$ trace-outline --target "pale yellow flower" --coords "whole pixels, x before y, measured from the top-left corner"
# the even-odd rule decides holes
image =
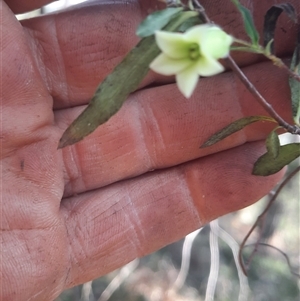
[[[156,42],[162,53],[150,64],[150,68],[157,73],[164,75],[176,75],[176,81],[179,89],[187,99],[191,96],[197,84],[199,76],[212,76],[224,71],[224,66],[217,60],[228,56],[233,39],[231,36],[215,25],[203,24],[191,28],[184,33],[177,33],[162,31],[156,31],[155,36]]]

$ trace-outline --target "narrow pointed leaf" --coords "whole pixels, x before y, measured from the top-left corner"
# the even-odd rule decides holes
[[[63,134],[59,142],[58,148],[62,148],[68,145],[71,145],[81,140],[95,130],[100,125],[104,123],[120,109],[123,103],[127,98],[129,94],[136,90],[142,80],[147,74],[149,69],[149,65],[152,61],[160,52],[159,48],[156,44],[154,35],[141,40],[136,47],[131,50],[123,60],[104,80],[98,87],[88,106],[67,129]],[[174,31],[184,22],[195,15],[195,12],[186,11],[182,13],[172,20],[163,30],[170,31]]]
[[[266,47],[269,43],[269,48],[271,53],[273,54],[274,52],[274,42],[271,41],[274,40],[274,34],[276,26],[277,21],[282,12],[285,12],[296,24],[297,20],[297,14],[293,6],[289,3],[282,3],[280,4],[276,4],[271,7],[267,12],[265,15],[264,20],[263,39],[264,39],[263,43]]]
[[[268,136],[266,140],[266,144],[267,152],[275,159],[278,157],[279,153],[280,145],[280,141],[278,135],[275,131],[272,131]]]
[[[252,42],[252,44],[257,45],[258,45],[259,39],[259,34],[254,24],[253,18],[251,13],[247,8],[240,4],[241,3],[237,0],[232,0],[232,1],[240,12],[242,16],[244,23],[244,25],[246,32],[250,38]]]
[[[300,82],[295,79],[291,77],[290,76],[289,82],[291,93],[292,110],[293,118],[296,124],[300,125]],[[296,47],[294,51],[291,64],[290,69],[297,74],[300,75],[300,26],[299,24],[298,34],[298,38]]]
[[[138,44],[112,72],[104,80],[98,87],[88,106],[66,130],[60,140],[59,144],[59,148],[76,143],[91,133],[100,125],[104,123],[119,110],[129,94],[136,89],[143,78],[144,78],[148,71],[148,66],[153,59],[159,54],[159,50],[155,43],[154,36],[142,39]]]
[[[183,23],[182,24],[178,29],[179,32],[184,32],[188,29],[194,26],[199,25],[204,23],[199,16],[200,15],[196,15],[196,16],[190,18]]]
[[[300,143],[291,143],[293,144],[288,144],[280,147],[278,156],[277,156],[275,160],[272,154],[268,152],[263,155],[255,162],[254,167],[252,173],[254,175],[266,176],[274,174],[280,171],[282,168],[290,163],[300,156]]]
[[[266,46],[265,44],[265,49],[267,53],[268,54],[272,54],[274,51],[274,44],[273,46],[274,39],[271,39],[267,44]]]
[[[150,36],[154,34],[156,30],[160,30],[161,29],[168,24],[170,20],[183,10],[184,9],[180,7],[176,8],[172,7],[174,8],[167,8],[163,10],[153,12],[153,13],[149,15],[142,21],[137,30],[136,33],[139,37],[146,37]]]
[[[266,116],[251,116],[243,118],[242,118],[232,123],[219,131],[209,138],[200,148],[204,148],[212,145],[222,140],[236,132],[242,129],[246,126],[255,122],[261,121],[276,122],[273,118]]]

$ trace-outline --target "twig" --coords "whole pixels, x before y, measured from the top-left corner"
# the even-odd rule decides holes
[[[256,221],[247,234],[242,242],[240,246],[239,253],[239,261],[243,271],[246,276],[247,276],[247,272],[248,266],[246,269],[245,267],[242,255],[243,248],[244,248],[247,241],[250,236],[251,235],[258,224],[264,217],[274,202],[281,191],[284,187],[291,179],[293,177],[300,171],[300,166],[298,166],[291,174],[287,176],[285,180],[281,183],[273,196],[264,210],[258,217]]]
[[[245,86],[269,114],[272,117],[276,120],[278,124],[284,128],[292,134],[296,134],[300,135],[300,127],[297,125],[292,125],[285,121],[274,109],[258,91],[255,87],[249,80],[232,58],[230,55],[226,60],[229,65],[239,78]],[[275,64],[287,71],[289,75],[298,80],[300,79],[298,75],[291,71],[281,60],[274,56],[270,56],[269,59],[271,59],[273,62]],[[192,0],[195,8],[203,17],[207,23],[212,23],[205,11],[202,5],[196,0]]]
[[[300,127],[296,125],[292,125],[285,121],[274,109],[271,104],[268,103],[265,99],[258,91],[255,87],[249,80],[238,66],[233,59],[232,59],[230,55],[226,60],[228,64],[245,86],[269,114],[272,117],[276,120],[278,124],[284,128],[289,132],[292,134],[296,134],[300,135]]]
[[[192,0],[195,10],[203,17],[205,22],[208,23],[212,23],[208,16],[207,15],[204,8],[199,2],[198,0]]]
[[[161,2],[165,3],[167,7],[175,7],[182,6],[182,4],[180,0],[158,0]]]
[[[300,82],[300,75],[295,72],[292,71],[281,59],[267,51],[266,48],[263,47],[259,45],[252,45],[251,43],[235,38],[234,37],[234,42],[235,42],[244,46],[245,47],[239,48],[240,47],[234,48],[231,50],[242,51],[249,51],[254,53],[263,55],[267,58],[272,61],[274,65],[280,68],[286,72],[289,76]]]
[[[281,59],[273,55],[266,55],[266,57],[270,59],[273,63],[275,65],[282,69],[291,77],[300,82],[300,75],[299,75],[294,72],[289,68],[285,65]]]
[[[264,246],[274,249],[284,256],[284,259],[285,257],[287,263],[290,270],[290,273],[299,278],[300,278],[300,274],[294,271],[294,269],[291,264],[290,261],[290,260],[287,254],[278,248],[269,244],[263,243],[258,243],[258,245],[263,246]],[[244,248],[252,246],[254,244],[248,244],[250,245],[245,245]]]

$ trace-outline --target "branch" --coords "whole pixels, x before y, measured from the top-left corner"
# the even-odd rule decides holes
[[[286,177],[286,178],[280,185],[264,210],[258,217],[256,221],[247,234],[242,242],[240,246],[239,255],[239,261],[243,271],[246,276],[247,276],[247,272],[248,266],[246,269],[243,261],[242,252],[248,239],[253,232],[256,227],[259,223],[265,216],[269,209],[272,205],[281,191],[285,186],[291,179],[293,177],[300,171],[300,166],[298,166],[291,174]],[[258,245],[259,241],[257,244]]]
[[[265,99],[258,91],[255,87],[249,80],[238,66],[233,59],[229,56],[226,60],[226,61],[242,82],[255,98],[263,107],[268,113],[268,114],[276,120],[278,124],[284,128],[289,132],[292,134],[296,134],[300,135],[300,127],[296,125],[292,125],[285,121],[274,109],[271,104],[268,103]]]

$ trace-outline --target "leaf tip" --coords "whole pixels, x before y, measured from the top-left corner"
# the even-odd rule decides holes
[[[72,134],[72,129],[70,126],[63,134],[59,141],[57,150],[58,149],[61,149],[67,146],[73,145],[74,144],[85,138],[80,135],[76,134],[76,132],[73,132]]]
[[[263,176],[263,175],[259,173],[255,167],[255,165],[252,170],[252,173],[250,174],[257,176]]]
[[[59,141],[57,149],[61,149],[65,147],[74,143],[76,142],[74,142],[72,143],[71,139],[70,139],[63,134],[63,135]]]
[[[199,148],[202,149],[210,146],[214,144],[216,143],[214,143],[209,140],[206,141],[206,142],[202,144]]]

